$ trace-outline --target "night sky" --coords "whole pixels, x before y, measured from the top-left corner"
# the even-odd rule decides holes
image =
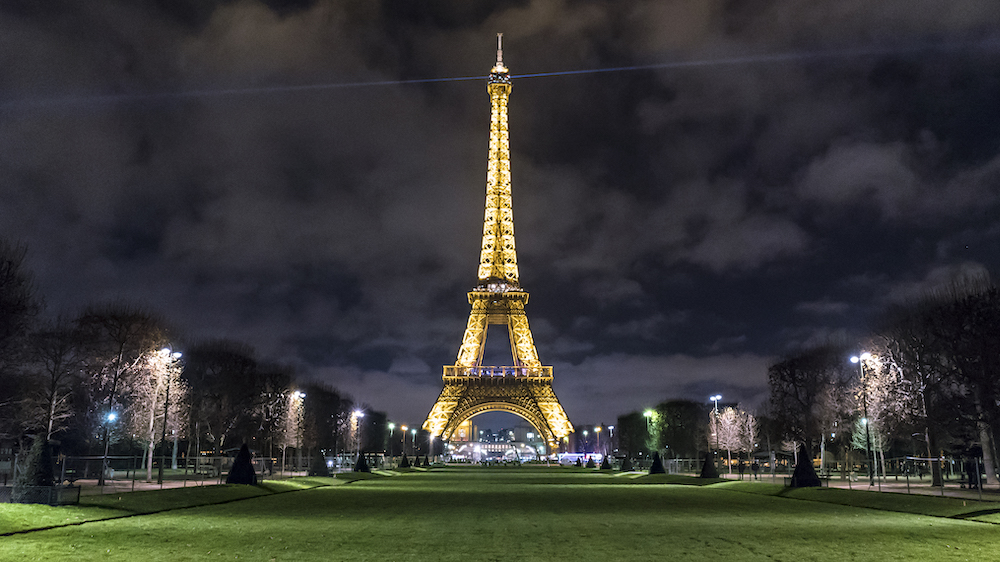
[[[190,341],[222,337],[252,343],[264,358],[293,364],[302,379],[324,380],[400,423],[420,424],[441,389],[441,365],[454,363],[469,311],[466,293],[477,281],[490,117],[485,77],[495,61],[495,34],[504,32],[504,60],[513,77],[510,116],[514,209],[521,285],[532,295],[526,309],[541,361],[555,368],[555,390],[574,424],[614,423],[616,416],[674,397],[705,401],[713,392],[753,407],[766,397],[766,367],[783,353],[832,339],[858,341],[882,307],[963,275],[998,271],[1000,260],[1000,13],[995,0],[577,1],[416,1],[6,0],[0,3],[0,236],[24,243],[49,315],[72,316],[89,303],[128,299],[158,312]],[[633,69],[531,77],[524,75],[624,68]]]

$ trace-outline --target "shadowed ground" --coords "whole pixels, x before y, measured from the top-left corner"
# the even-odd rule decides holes
[[[102,515],[126,517],[0,537],[1,560],[378,560],[788,560],[988,560],[1000,553],[1000,526],[953,517],[981,514],[988,520],[995,505],[947,498],[912,499],[900,509],[946,517],[890,512],[892,495],[881,493],[877,510],[837,504],[865,503],[865,494],[840,490],[786,491],[770,484],[729,482],[702,486],[665,484],[656,482],[698,482],[682,478],[637,478],[563,469],[456,469],[408,473],[298,490],[292,484],[260,489],[261,496],[246,498],[248,487],[218,488],[214,500],[228,503],[181,509],[175,500],[161,513],[129,515],[157,508],[156,495],[101,497],[107,508],[81,507],[91,518]],[[314,479],[309,486],[335,481]]]

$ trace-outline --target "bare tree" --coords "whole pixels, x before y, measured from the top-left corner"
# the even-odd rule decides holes
[[[836,420],[844,416],[839,406],[843,401],[842,397],[846,383],[851,378],[846,347],[841,345],[827,345],[807,350],[787,358],[769,367],[770,415],[779,426],[783,428],[785,439],[800,443],[803,454],[798,454],[793,482],[808,482],[801,485],[819,485],[812,463],[815,442],[822,441],[825,428],[831,427]]]
[[[230,340],[213,340],[194,345],[185,354],[184,376],[192,390],[191,411],[192,436],[199,442],[203,436],[211,442],[217,454],[221,454],[234,436],[245,440],[259,432],[259,423],[255,426],[255,414],[259,408],[264,392],[255,350],[247,344]]]
[[[141,375],[150,352],[165,347],[169,342],[163,324],[155,315],[127,302],[89,307],[77,320],[77,325],[87,345],[86,370],[92,400],[91,419],[102,426],[104,465],[98,482],[103,485],[106,471],[112,424],[108,417],[112,414],[129,417],[132,413],[132,398],[147,389]]]
[[[292,391],[292,369],[285,365],[263,365],[260,370],[261,376],[261,392],[255,416],[258,421],[262,444],[266,442],[269,457],[274,457],[273,448],[276,439],[279,444],[284,443],[283,434],[286,429]]]
[[[0,436],[20,438],[26,429],[24,393],[32,385],[24,379],[22,368],[26,339],[42,307],[32,277],[25,267],[26,247],[12,244],[0,238]]]
[[[152,467],[156,445],[164,439],[167,425],[179,426],[182,422],[179,418],[183,412],[183,407],[187,399],[187,385],[180,377],[181,369],[180,363],[169,348],[148,351],[134,374],[130,387],[130,413],[126,422],[130,432],[138,437],[145,447],[146,481],[152,481]]]
[[[82,383],[84,366],[80,333],[67,322],[58,319],[55,323],[31,334],[28,339],[28,367],[32,383],[28,396],[31,404],[30,419],[45,432],[46,439],[51,441],[56,434],[67,428],[67,420],[74,415],[72,400],[76,387]]]
[[[959,281],[916,301],[890,307],[883,316],[877,330],[877,356],[893,376],[882,381],[892,390],[893,412],[888,418],[906,420],[923,437],[931,464],[933,485],[942,485],[940,459],[946,448],[956,455],[967,451],[978,439],[987,468],[987,484],[995,483],[991,425],[1000,418],[1000,390],[996,375],[1000,367],[1000,344],[996,335],[1000,329],[1000,295],[987,278]]]
[[[742,441],[741,436],[742,426],[740,413],[734,407],[727,407],[716,414],[713,410],[710,414],[709,429],[719,447],[727,451],[727,459],[728,472],[732,473],[732,456],[731,454],[734,449],[740,451]]]

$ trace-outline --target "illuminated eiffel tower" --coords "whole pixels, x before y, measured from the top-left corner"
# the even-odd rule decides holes
[[[449,441],[462,423],[481,412],[502,411],[518,415],[534,426],[552,453],[573,428],[554,392],[552,367],[540,365],[524,308],[529,295],[519,286],[513,223],[508,135],[507,104],[511,88],[509,72],[502,62],[502,34],[498,34],[497,64],[490,72],[487,89],[491,100],[491,122],[483,236],[477,286],[467,294],[472,308],[455,365],[445,365],[443,371],[444,387],[422,427],[433,436]],[[506,325],[511,344],[512,366],[486,366],[482,365],[488,325]]]

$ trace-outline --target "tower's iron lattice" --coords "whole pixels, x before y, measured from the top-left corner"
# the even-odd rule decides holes
[[[484,223],[477,286],[468,293],[471,311],[455,365],[445,365],[443,371],[444,387],[422,427],[433,436],[449,441],[459,425],[475,415],[490,411],[505,411],[521,416],[539,431],[552,451],[574,429],[553,391],[553,367],[540,365],[525,311],[528,295],[519,285],[512,208],[507,108],[511,85],[509,73],[502,60],[502,33],[498,37],[497,61],[489,76],[487,87],[491,102],[491,121]],[[483,366],[483,359],[488,325],[506,325],[510,337],[512,361],[511,366]]]

